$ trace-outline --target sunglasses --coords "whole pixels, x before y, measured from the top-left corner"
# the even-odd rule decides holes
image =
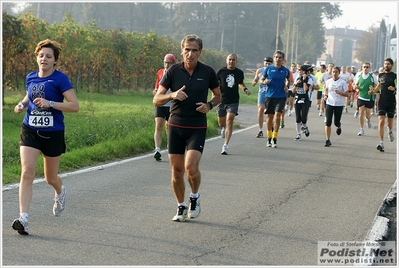
[[[370,68],[370,66],[363,66],[363,68]]]

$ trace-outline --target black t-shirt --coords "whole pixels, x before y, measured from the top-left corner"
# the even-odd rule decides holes
[[[176,100],[172,100],[170,109],[171,113],[168,122],[171,125],[179,127],[192,127],[196,128],[201,127],[207,127],[207,123],[206,114],[196,111],[197,105],[196,103],[200,102],[207,103],[208,90],[217,88],[219,85],[216,73],[213,68],[200,62],[199,61],[191,76],[184,67],[183,63],[178,63],[170,67],[159,83],[166,88],[170,88],[172,92],[179,90],[184,84],[186,87],[184,91],[188,96],[188,98],[182,101]]]
[[[223,67],[217,72],[217,76],[219,80],[222,100],[221,99],[221,103],[225,104],[229,104],[238,103],[239,101],[239,87],[238,85],[243,83],[244,79],[244,75],[243,71],[237,68],[233,70],[229,70],[227,67]]]
[[[304,80],[303,77],[300,75],[298,75],[296,82],[297,86],[296,95],[302,97],[308,97],[308,91],[311,84],[309,84],[309,79],[308,75]],[[305,92],[304,85],[305,84],[307,84],[307,89]]]
[[[396,91],[392,91],[388,90],[388,87],[391,86],[396,87],[396,84],[397,74],[393,72],[389,72],[391,73],[379,73],[378,78],[379,83],[380,81],[381,87],[381,91],[380,100],[391,102],[395,102],[395,97]]]

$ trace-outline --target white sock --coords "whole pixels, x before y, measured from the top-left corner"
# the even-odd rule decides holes
[[[296,126],[297,134],[300,134],[301,132],[301,123],[296,123]]]
[[[160,151],[160,147],[157,147],[156,146],[155,151],[159,152]]]
[[[199,193],[198,192],[194,194],[194,193],[191,192],[190,195],[190,197],[194,198],[198,198],[199,197]]]
[[[21,214],[20,212],[20,217],[27,221],[28,219],[28,213],[24,212],[22,212]]]
[[[178,203],[178,206],[183,206],[187,207],[186,203],[184,202],[180,203]]]

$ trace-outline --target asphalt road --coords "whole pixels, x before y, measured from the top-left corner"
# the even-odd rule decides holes
[[[166,152],[162,152],[164,161],[156,162],[151,153],[116,163],[85,169],[75,173],[64,174],[64,185],[68,188],[67,209],[61,217],[53,217],[52,210],[54,191],[44,182],[34,183],[34,194],[30,211],[30,236],[20,236],[11,227],[11,223],[18,215],[18,188],[3,186],[3,206],[2,261],[4,266],[62,266],[67,265],[82,266],[195,265],[249,265],[253,266],[276,265],[317,265],[317,241],[362,241],[371,227],[378,208],[397,176],[397,142],[386,141],[385,154],[376,150],[378,139],[376,128],[367,129],[364,137],[358,137],[358,121],[353,116],[354,108],[344,115],[342,121],[342,134],[338,136],[332,131],[332,147],[324,147],[324,127],[323,118],[318,116],[315,107],[311,107],[309,118],[310,136],[294,142],[295,133],[294,116],[286,117],[286,127],[279,132],[278,148],[267,148],[265,138],[256,139],[256,106],[241,106],[237,121],[244,121],[250,127],[234,131],[229,147],[229,156],[219,154],[224,141],[219,137],[207,140],[200,167],[202,175],[201,194],[202,213],[199,218],[180,223],[171,220],[176,212],[176,205],[170,184],[170,170]],[[377,124],[377,115],[372,116],[373,127]],[[187,183],[186,200],[190,190]]]

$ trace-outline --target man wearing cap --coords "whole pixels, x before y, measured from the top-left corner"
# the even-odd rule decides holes
[[[264,114],[265,108],[266,92],[267,86],[261,83],[259,84],[258,99],[258,121],[259,131],[256,137],[256,138],[260,138],[263,137],[263,130]],[[263,70],[268,66],[273,64],[273,59],[270,57],[265,57],[264,60],[264,67],[260,68],[257,69],[251,86],[255,86],[258,82],[260,78],[260,76]]]
[[[277,144],[278,132],[280,126],[281,116],[282,113],[285,108],[285,104],[288,90],[288,86],[292,84],[294,80],[290,77],[290,73],[289,69],[283,66],[283,62],[285,55],[282,51],[277,50],[274,54],[274,65],[271,65],[264,69],[261,74],[260,83],[267,85],[265,107],[265,113],[267,116],[266,122],[268,142],[267,140],[267,147],[277,148]]]
[[[154,153],[155,151],[154,157],[157,161],[161,161],[161,155],[160,150],[162,142],[162,132],[166,121],[168,120],[170,113],[169,109],[170,109],[171,102],[170,101],[165,104],[161,106],[156,107],[155,112],[155,127],[154,138],[155,148]],[[157,77],[155,85],[155,89],[153,91],[153,95],[155,95],[157,91],[159,86],[159,82],[169,67],[173,65],[176,61],[175,55],[171,54],[166,54],[163,61],[164,65],[163,69],[158,70]],[[170,93],[170,89],[169,91],[166,93]]]

